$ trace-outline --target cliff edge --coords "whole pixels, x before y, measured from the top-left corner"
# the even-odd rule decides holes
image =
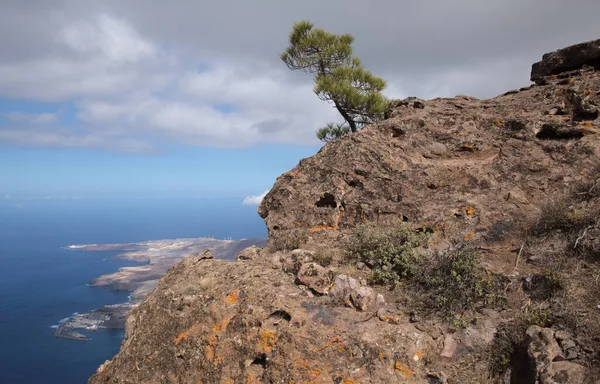
[[[532,70],[533,85],[485,101],[466,96],[426,100],[411,98],[391,102],[386,120],[324,146],[314,157],[301,160],[297,167],[279,177],[258,210],[269,230],[269,244],[263,249],[254,247],[243,250],[234,263],[212,260],[208,254],[191,257],[170,268],[153,293],[128,316],[127,333],[118,356],[100,367],[89,383],[564,383],[597,383],[600,370],[600,292],[598,280],[600,273],[600,39],[547,54]]]

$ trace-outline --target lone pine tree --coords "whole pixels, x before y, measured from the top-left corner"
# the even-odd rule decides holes
[[[315,84],[314,91],[321,100],[332,102],[345,121],[342,125],[332,123],[317,131],[317,137],[323,141],[333,140],[351,132],[355,132],[364,125],[381,119],[387,107],[388,102],[381,92],[387,86],[384,80],[375,76],[364,68],[359,59],[352,55],[352,43],[354,39],[350,34],[336,35],[320,29],[313,29],[314,25],[306,20],[294,24],[289,40],[289,47],[281,54],[281,58],[291,70],[298,70],[315,75]]]

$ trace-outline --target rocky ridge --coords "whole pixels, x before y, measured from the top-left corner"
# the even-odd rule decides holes
[[[600,354],[599,295],[600,225],[597,214],[600,203],[600,70],[600,41],[596,40],[548,54],[532,68],[533,85],[485,101],[465,96],[427,100],[412,98],[392,101],[386,120],[323,147],[316,156],[302,160],[295,169],[279,177],[258,210],[269,230],[269,246],[244,250],[233,263],[193,256],[170,268],[153,293],[127,317],[126,338],[117,357],[101,366],[89,383],[542,383],[598,383]],[[344,246],[362,224],[380,228],[407,226],[429,237],[426,253],[444,255],[466,247],[478,253],[482,273],[501,278],[503,301],[496,306],[478,305],[448,319],[413,304],[421,297],[406,284],[392,288],[370,284],[370,272],[378,268],[377,262],[348,260]]]

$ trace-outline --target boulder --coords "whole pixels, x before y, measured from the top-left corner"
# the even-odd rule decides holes
[[[557,356],[562,354],[561,348],[555,339],[553,331],[548,328],[542,328],[538,326],[531,326],[527,331],[528,348],[527,353],[538,376],[547,369]]]
[[[251,246],[241,251],[237,254],[236,259],[237,261],[244,260],[252,260],[259,256],[260,256],[261,252],[262,249],[256,246]]]
[[[532,371],[532,376],[536,378],[536,383],[543,384],[583,384],[587,374],[585,367],[565,360],[560,347],[554,336],[554,332],[548,328],[542,328],[538,326],[532,326],[527,331],[528,346],[527,351]]]
[[[378,298],[376,292],[371,288],[366,286],[362,286],[350,293],[351,303],[360,311],[365,311],[372,308],[378,302]]]
[[[332,271],[321,266],[316,263],[313,262],[302,264],[297,275],[297,280],[302,284],[308,287],[318,294],[326,295],[328,293],[332,283],[333,275]]]
[[[333,285],[329,291],[329,295],[339,299],[344,299],[348,296],[354,291],[360,287],[360,283],[355,279],[346,275],[340,274],[335,277]]]
[[[578,69],[585,65],[589,65],[600,69],[600,39],[574,45],[549,53],[544,54],[541,61],[533,64],[531,74],[531,81],[538,83],[544,83],[544,77],[557,74],[568,71]]]

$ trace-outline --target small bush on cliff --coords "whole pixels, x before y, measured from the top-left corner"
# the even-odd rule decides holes
[[[423,255],[416,249],[427,244],[427,235],[413,231],[409,226],[403,226],[391,229],[382,229],[363,225],[358,227],[353,237],[347,245],[348,255],[355,260],[359,260],[372,267],[371,281],[375,284],[388,284],[395,285],[403,278],[412,277],[420,268]]]
[[[316,250],[313,256],[313,261],[320,265],[324,267],[328,267],[332,263],[333,259],[333,255],[331,250],[322,248]]]
[[[443,315],[449,318],[462,311],[473,309],[478,305],[489,306],[499,300],[498,291],[498,282],[485,276],[478,266],[478,258],[476,252],[469,250],[457,250],[448,254],[439,256],[439,258],[430,258],[424,266],[423,271],[415,279],[426,291],[429,303],[431,307],[441,311]]]
[[[321,100],[331,102],[344,119],[344,124],[331,124],[317,132],[317,137],[324,141],[334,140],[350,132],[355,132],[364,125],[382,119],[389,102],[380,92],[385,88],[386,84],[384,80],[375,76],[364,68],[359,59],[352,55],[352,43],[354,39],[350,34],[336,35],[320,29],[315,29],[313,24],[307,21],[295,23],[289,38],[289,47],[281,54],[281,58],[291,70],[298,70],[315,75],[315,83],[314,91]]]

